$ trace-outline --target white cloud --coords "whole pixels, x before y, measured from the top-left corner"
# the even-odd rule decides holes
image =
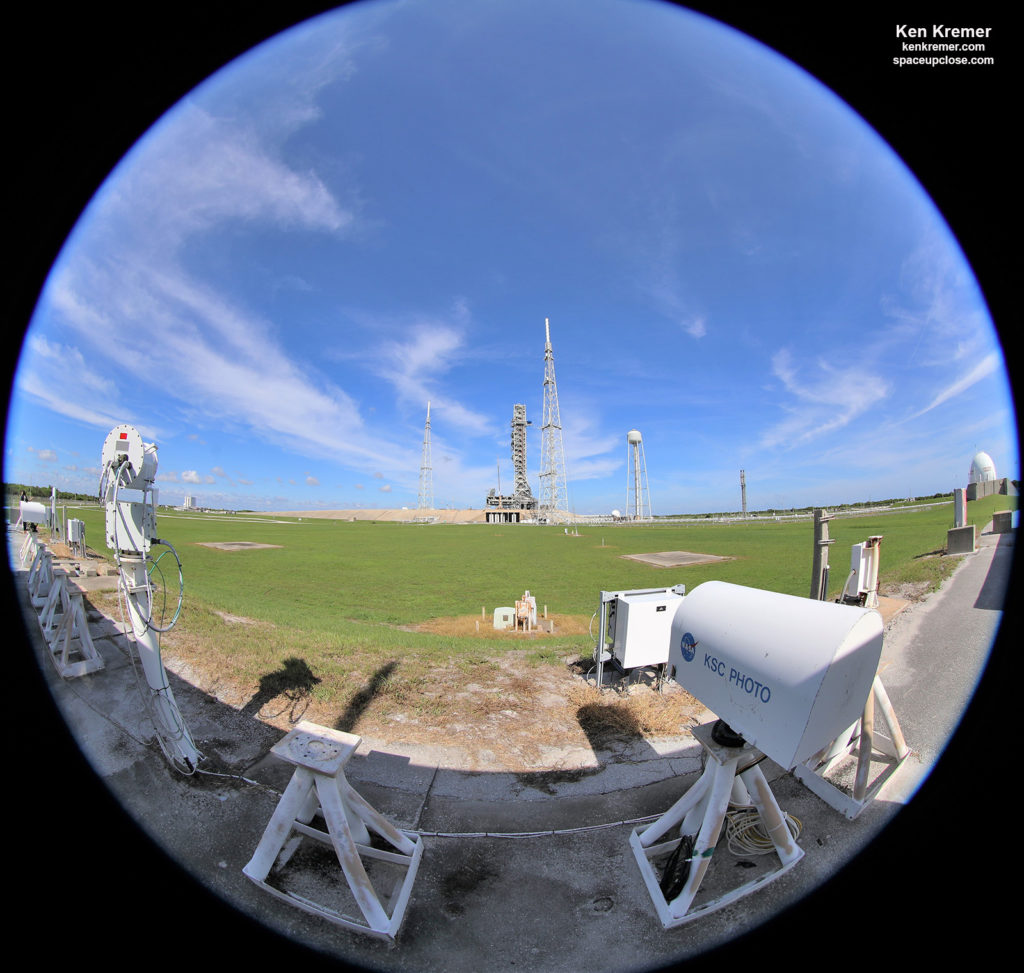
[[[961,259],[956,244],[943,233],[934,230],[905,258],[900,269],[900,294],[882,296],[882,308],[892,323],[885,332],[895,339],[905,341],[909,346],[908,364],[929,366],[957,361],[978,353],[983,343],[987,344],[991,330],[982,299],[965,262]]]
[[[687,321],[680,322],[684,331],[695,338],[700,338],[705,336],[707,332],[706,321],[706,317],[702,315],[694,317]]]
[[[779,406],[789,414],[787,418],[764,432],[760,439],[760,447],[768,449],[780,447],[791,448],[843,428],[889,395],[890,385],[876,370],[859,365],[838,368],[823,360],[816,361],[813,378],[802,381],[789,349],[781,349],[772,357],[772,371],[781,380],[785,389],[796,401],[782,401]]]
[[[370,352],[372,370],[391,384],[397,393],[399,402],[424,411],[430,402],[432,422],[435,417],[445,426],[473,435],[491,435],[494,430],[491,420],[446,393],[440,383],[443,376],[463,361],[467,354],[464,333],[470,316],[465,300],[457,297],[447,317],[425,317],[401,326],[402,337],[383,342]]]
[[[997,371],[1003,364],[1001,355],[997,352],[991,352],[986,356],[968,372],[941,390],[926,407],[913,414],[909,419],[915,419],[921,416],[962,393],[983,379]]]
[[[357,405],[345,391],[324,377],[309,362],[292,357],[277,336],[278,323],[252,312],[184,267],[179,259],[186,245],[204,233],[238,221],[280,232],[345,233],[355,218],[312,169],[289,166],[279,151],[286,137],[317,116],[315,97],[324,85],[351,72],[344,31],[328,30],[325,39],[313,32],[302,41],[311,53],[303,75],[269,57],[267,72],[281,71],[277,85],[267,85],[273,111],[255,97],[243,104],[232,84],[213,86],[204,106],[202,92],[173,111],[142,142],[99,193],[50,282],[44,298],[44,320],[71,328],[79,346],[59,345],[34,328],[34,362],[27,361],[19,373],[19,389],[53,411],[107,429],[128,418],[156,439],[145,413],[155,406],[146,381],[158,382],[160,392],[176,400],[179,411],[200,421],[249,430],[265,440],[294,451],[351,464],[371,463],[390,470],[415,464],[415,451],[365,427]],[[66,362],[67,377],[58,382],[48,378],[59,362]]]
[[[194,470],[186,470],[181,473],[181,481],[194,484],[214,484],[216,481],[215,477],[208,475],[203,475]]]

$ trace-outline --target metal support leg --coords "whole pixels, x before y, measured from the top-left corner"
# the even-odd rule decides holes
[[[851,820],[855,819],[867,804],[871,802],[885,783],[899,768],[910,752],[890,701],[880,678],[876,675],[860,720],[833,741],[829,747],[793,770],[793,774],[820,798]],[[842,761],[852,753],[857,750],[856,767],[852,783],[842,786],[838,783]],[[870,777],[872,760],[887,764],[872,781]],[[876,732],[876,708],[881,727],[887,737]]]

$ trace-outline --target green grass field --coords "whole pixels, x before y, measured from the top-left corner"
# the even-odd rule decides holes
[[[526,666],[564,665],[569,658],[589,657],[594,646],[586,626],[598,606],[600,591],[686,585],[687,591],[712,578],[800,596],[809,594],[813,532],[810,520],[688,526],[582,526],[567,536],[562,527],[515,525],[417,525],[314,519],[274,522],[247,517],[190,515],[161,512],[158,532],[179,551],[185,582],[184,610],[163,643],[206,674],[207,683],[235,685],[243,695],[290,690],[319,703],[336,726],[345,722],[338,715],[372,691],[378,711],[405,707],[421,718],[445,705],[432,689],[448,675],[481,680],[497,655],[515,648]],[[875,534],[883,535],[880,580],[882,593],[910,583],[923,592],[937,587],[961,559],[941,556],[952,519],[952,503],[923,510],[831,520],[830,597],[837,598],[848,571],[850,546]],[[536,597],[539,610],[577,623],[525,640],[495,639],[490,620],[495,607],[513,605],[527,588]],[[659,568],[624,559],[622,555],[680,550],[730,557],[730,561],[679,568]],[[480,619],[480,634],[458,635],[411,631],[407,628],[430,619],[474,615]],[[994,496],[968,504],[968,518],[980,533],[994,511],[1015,508],[1016,498]],[[84,520],[89,547],[104,554],[102,510],[86,508],[67,514]],[[205,543],[243,541],[278,546],[229,552],[201,545]],[[170,557],[160,562],[175,597],[177,580]],[[224,613],[248,619],[245,625],[225,620]]]
[[[561,527],[514,525],[420,525],[311,519],[281,523],[241,518],[161,513],[158,532],[175,546],[182,560],[189,598],[227,611],[290,626],[330,629],[339,619],[405,624],[510,604],[527,589],[554,612],[576,614],[594,611],[599,591],[662,586],[683,582],[689,588],[712,578],[803,596],[809,592],[813,531],[810,521],[769,521],[691,526],[583,526],[567,536]],[[883,534],[881,584],[941,579],[946,566],[928,563],[927,555],[941,552],[952,520],[952,504],[917,511],[831,520],[832,595],[838,595],[848,566],[849,546],[874,534]],[[658,568],[623,559],[622,555],[672,550],[699,552],[732,558],[728,562],[680,568]],[[980,532],[995,510],[1015,508],[1016,498],[994,496],[968,504],[968,518]],[[105,553],[100,509],[76,512],[85,522],[89,545]],[[278,547],[230,552],[201,546],[204,542],[251,541]]]

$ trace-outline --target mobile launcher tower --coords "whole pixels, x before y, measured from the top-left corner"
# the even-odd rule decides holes
[[[531,424],[526,417],[526,408],[524,404],[514,404],[511,426],[511,455],[514,473],[512,495],[502,496],[492,490],[486,501],[488,507],[498,507],[519,510],[536,510],[539,502],[533,495],[527,477],[527,446],[526,427]]]

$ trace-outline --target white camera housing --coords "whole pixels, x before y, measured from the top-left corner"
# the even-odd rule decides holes
[[[151,487],[156,477],[157,467],[156,445],[144,443],[140,434],[134,427],[128,424],[122,424],[111,430],[104,442],[101,454],[101,466],[106,470],[120,471],[119,489],[147,490]]]
[[[106,516],[105,520],[106,542],[111,549],[125,553],[142,554],[149,552],[151,540],[156,536],[156,490],[153,486],[157,471],[157,452],[155,444],[144,443],[139,432],[130,424],[122,424],[111,430],[104,442],[101,454],[103,473],[101,491],[105,491]]]
[[[803,598],[712,580],[698,586],[682,599],[672,623],[669,656],[675,680],[747,741],[788,771],[817,753],[860,718],[876,674],[882,648],[883,626],[880,613],[873,609]]]

